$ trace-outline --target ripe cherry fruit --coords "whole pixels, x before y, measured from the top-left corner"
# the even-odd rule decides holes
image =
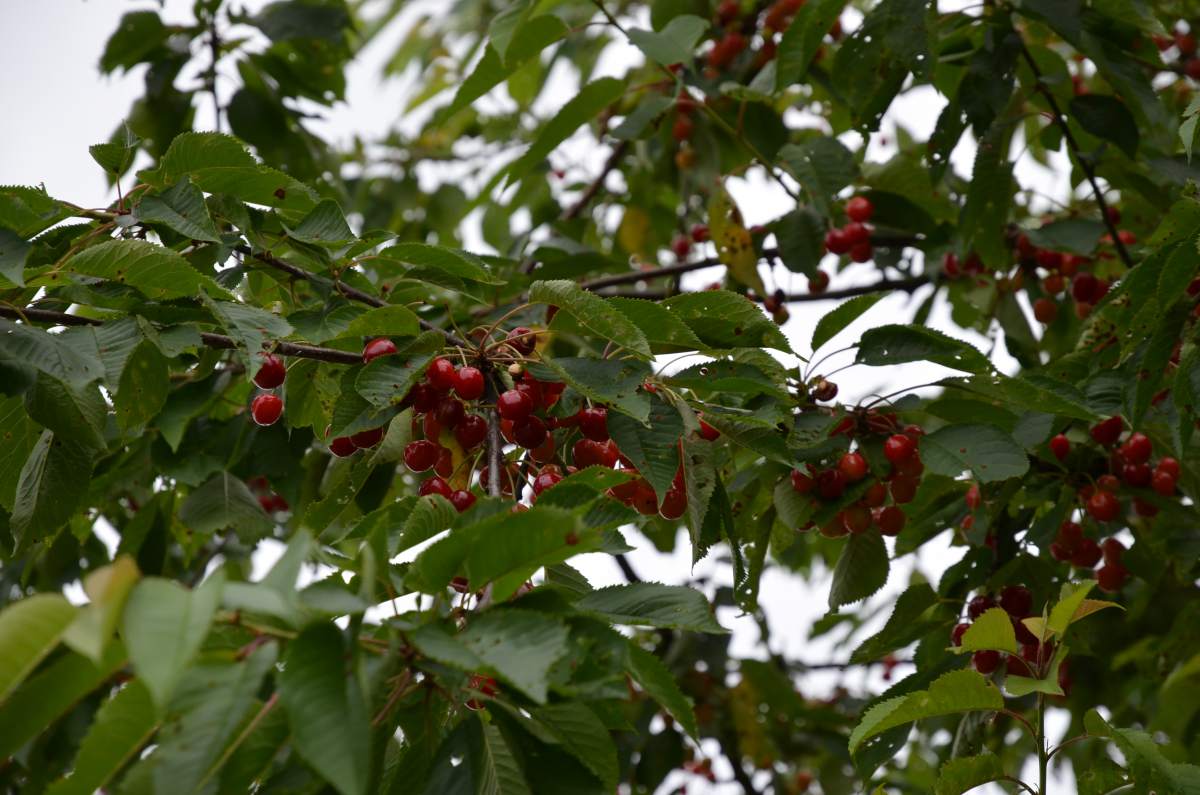
[[[514,389],[502,393],[497,400],[497,410],[501,418],[516,421],[527,417],[533,412],[534,406],[532,398],[525,392]]]
[[[282,414],[284,406],[282,399],[273,394],[260,394],[254,398],[251,404],[251,413],[253,421],[260,426],[269,426],[275,423]]]
[[[849,452],[842,455],[838,463],[838,468],[848,483],[853,483],[862,480],[866,475],[868,471],[868,466],[865,458],[859,452]]]
[[[609,437],[607,425],[607,409],[600,407],[589,407],[581,410],[578,415],[580,432],[587,438],[599,442],[606,441]]]
[[[407,467],[414,472],[423,472],[433,468],[438,458],[440,451],[440,446],[429,440],[418,440],[408,443],[403,452],[403,458]]]
[[[273,389],[283,384],[286,376],[286,369],[282,359],[272,354],[263,354],[262,363],[253,380],[257,387],[264,389]]]
[[[885,441],[883,451],[885,456],[891,463],[896,464],[906,461],[913,456],[916,446],[912,438],[903,434],[894,434]]]
[[[378,445],[383,438],[386,430],[386,426],[380,426],[375,428],[359,432],[350,436],[351,440],[358,449],[369,449]]]
[[[424,496],[433,494],[437,494],[449,499],[452,493],[452,490],[447,482],[441,477],[436,475],[421,483],[418,491],[419,495]]]
[[[483,441],[487,434],[487,424],[483,417],[476,415],[467,415],[455,426],[454,434],[457,441],[466,450],[472,449]]]
[[[427,366],[426,375],[430,383],[439,390],[445,392],[454,388],[457,381],[455,368],[452,362],[445,358],[439,356],[431,360]]]
[[[889,506],[876,509],[877,513],[873,514],[873,519],[880,529],[881,533],[886,536],[897,536],[902,530],[906,522],[906,515],[903,509],[897,506]]]
[[[1110,446],[1116,442],[1120,435],[1123,428],[1123,419],[1119,416],[1113,416],[1093,426],[1090,430],[1090,434],[1095,441],[1104,446]]]
[[[1102,489],[1097,489],[1088,500],[1086,506],[1088,513],[1098,521],[1105,522],[1110,521],[1118,515],[1120,508],[1120,503],[1117,497],[1110,492]]]
[[[855,196],[848,201],[845,208],[847,216],[854,222],[865,223],[871,219],[873,212],[873,204],[869,199],[863,196]]]
[[[344,458],[349,456],[356,452],[357,447],[351,439],[343,436],[344,437],[337,437],[330,441],[329,446],[329,450],[335,457]]]
[[[1119,449],[1123,458],[1129,463],[1140,464],[1149,461],[1152,453],[1152,442],[1146,435],[1135,431]]]
[[[484,378],[482,373],[478,368],[470,366],[464,366],[455,371],[454,384],[454,390],[463,400],[475,400],[482,396],[484,389]]]
[[[397,352],[397,348],[394,342],[386,338],[377,338],[368,342],[364,347],[362,352],[362,356],[364,363],[368,363],[373,360],[382,356],[392,355]]]
[[[1069,439],[1063,434],[1058,434],[1050,439],[1049,446],[1052,454],[1060,461],[1064,460],[1069,454],[1071,447]]]
[[[806,473],[798,469],[793,469],[790,476],[792,488],[798,493],[804,494],[810,492],[814,485],[814,479]]]
[[[1000,660],[1000,652],[988,649],[975,652],[972,657],[972,663],[975,669],[980,673],[986,675],[995,671],[999,664]]]
[[[472,492],[466,490],[454,490],[448,498],[458,513],[466,512],[475,502],[476,498]]]

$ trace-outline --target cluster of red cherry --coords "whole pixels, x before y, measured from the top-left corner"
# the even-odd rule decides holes
[[[1001,590],[998,600],[987,594],[978,594],[967,603],[968,620],[955,625],[951,634],[952,644],[957,647],[961,646],[963,636],[975,620],[992,608],[998,607],[1004,610],[1012,624],[1019,647],[1019,655],[1011,655],[990,649],[974,651],[972,655],[972,664],[979,673],[987,675],[996,671],[1003,659],[1007,674],[1035,678],[1041,678],[1054,655],[1054,645],[1049,642],[1043,643],[1024,624],[1021,620],[1032,615],[1033,597],[1029,589],[1021,585],[1010,585]],[[1058,682],[1064,693],[1069,693],[1071,687],[1068,660],[1063,660],[1059,667]]]
[[[1164,54],[1164,60],[1173,60],[1169,56],[1173,55],[1183,73],[1194,80],[1200,81],[1200,57],[1197,57],[1197,40],[1191,31],[1195,28],[1189,24],[1186,31],[1178,23],[1171,36],[1161,35],[1154,36],[1154,41],[1160,52]]]
[[[909,425],[900,430],[895,415],[868,412],[860,422],[847,415],[830,435],[843,434],[856,438],[860,446],[871,436],[886,434],[882,447],[883,455],[891,465],[887,477],[873,481],[860,499],[838,512],[832,520],[819,529],[823,536],[832,537],[865,533],[874,523],[883,535],[897,536],[906,524],[906,514],[900,506],[912,501],[918,488],[924,467],[920,459],[918,447],[923,431],[918,425]],[[866,458],[858,449],[841,454],[835,464],[823,468],[810,463],[805,471],[794,469],[791,474],[791,487],[800,494],[813,494],[813,498],[830,501],[841,498],[847,487],[868,477],[870,469]],[[799,529],[808,530],[813,526],[812,522]]]
[[[332,438],[329,443],[329,450],[334,456],[342,458],[352,455],[359,450],[369,449],[378,445],[386,432],[386,425],[380,425],[348,436]],[[396,354],[397,348],[394,342],[386,338],[376,338],[368,342],[363,348],[362,357],[364,363],[368,363],[377,358]],[[330,429],[326,428],[326,436]]]
[[[271,426],[282,416],[284,406],[283,400],[272,391],[266,391],[255,396],[251,403],[251,416],[254,422],[261,426]],[[272,354],[260,354],[262,361],[258,370],[253,379],[256,386],[264,390],[273,390],[282,385],[286,377],[286,369],[282,359]]]
[[[1066,520],[1060,526],[1055,539],[1050,545],[1050,553],[1055,559],[1079,568],[1091,569],[1103,561],[1095,573],[1099,588],[1108,593],[1118,593],[1129,577],[1129,571],[1121,564],[1125,547],[1117,538],[1110,537],[1099,543],[1084,534],[1084,528],[1077,522]]]
[[[836,255],[848,254],[853,262],[863,263],[873,260],[873,247],[871,241],[871,228],[867,225],[873,214],[873,204],[867,197],[855,196],[846,202],[845,211],[849,220],[843,227],[828,230],[824,239],[825,249]]]
[[[499,691],[498,683],[494,678],[473,673],[468,680],[467,690],[489,699],[495,697]],[[464,702],[464,706],[473,711],[477,711],[483,708],[484,704],[478,697],[473,696]]]
[[[1035,247],[1025,234],[1018,236],[1016,245],[1017,253],[1022,262],[1031,264],[1038,269],[1041,276],[1041,286],[1046,295],[1035,300],[1033,304],[1034,315],[1038,321],[1044,324],[1052,323],[1056,319],[1059,309],[1059,302],[1054,298],[1068,291],[1075,304],[1075,313],[1081,320],[1091,313],[1092,309],[1107,293],[1112,284],[1107,280],[1098,277],[1089,269],[1093,263],[1092,258]],[[1136,236],[1128,230],[1119,230],[1118,237],[1125,246],[1136,244]],[[1108,216],[1114,225],[1120,221],[1120,211],[1114,207],[1108,207]],[[1112,252],[1102,251],[1097,255],[1100,259],[1112,258]],[[1111,238],[1106,235],[1104,241],[1111,242]]]
[[[285,513],[290,510],[290,506],[286,499],[271,489],[268,479],[264,476],[254,476],[247,481],[247,486],[255,496],[263,510],[270,515],[278,513]]]

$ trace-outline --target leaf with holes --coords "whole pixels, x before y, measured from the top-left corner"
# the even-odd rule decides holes
[[[530,301],[552,305],[569,314],[584,328],[596,336],[647,356],[651,354],[649,344],[638,326],[619,310],[603,299],[566,280],[534,282],[530,289]]]
[[[982,483],[996,482],[1023,475],[1029,468],[1028,456],[1023,448],[1008,434],[995,425],[948,425],[922,438],[920,445],[921,460],[932,472],[950,477],[957,477],[966,471]]]

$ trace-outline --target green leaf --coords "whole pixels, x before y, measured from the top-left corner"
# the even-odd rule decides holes
[[[617,749],[607,727],[585,703],[574,701],[566,701],[530,710],[534,718],[548,728],[564,749],[574,756],[598,777],[606,788],[616,789],[620,773],[617,756]]]
[[[339,246],[354,240],[355,236],[349,226],[339,205],[331,199],[323,199],[307,214],[295,228],[289,230],[289,236],[302,242],[316,245]]]
[[[184,670],[201,647],[208,633],[220,599],[223,577],[213,576],[193,592],[170,580],[155,578],[144,579],[135,587],[126,604],[122,624],[122,633],[134,668],[145,683],[159,707],[166,706]]]
[[[158,727],[158,717],[147,687],[137,679],[130,682],[100,708],[81,745],[70,776],[57,782],[47,790],[47,795],[89,795],[103,788],[148,741]]]
[[[140,576],[136,563],[127,555],[121,555],[110,564],[96,569],[84,577],[83,588],[91,603],[81,608],[62,639],[65,644],[99,665],[103,659],[120,620],[127,597]]]
[[[810,277],[815,276],[819,265],[825,253],[824,243],[825,221],[812,207],[802,206],[778,219],[771,225],[777,239],[779,256],[783,263],[790,271],[805,274]]]
[[[13,691],[48,653],[54,649],[76,615],[76,608],[59,594],[41,593],[11,603],[0,612],[0,703],[4,702]]]
[[[685,322],[700,340],[710,347],[723,349],[749,347],[768,347],[787,353],[791,352],[790,345],[777,326],[762,311],[758,306],[743,296],[729,291],[717,290],[686,293],[666,299],[660,304]]]
[[[475,719],[468,724],[468,744],[475,787],[474,791],[482,795],[532,795],[516,756],[497,725]]]
[[[380,357],[372,361],[358,373],[354,382],[357,393],[371,405],[380,408],[395,406],[402,402],[414,385],[424,378],[429,362],[434,356],[428,353],[410,357],[392,356]]]
[[[979,142],[965,202],[960,217],[959,226],[965,248],[976,250],[986,266],[999,268],[1010,261],[1011,257],[1006,236],[1007,223],[1014,189],[1012,167],[1008,155],[1012,125],[1006,118],[997,120]]]
[[[24,268],[31,246],[25,239],[5,227],[0,227],[0,275],[19,287],[24,286]]]
[[[252,305],[223,301],[215,301],[203,296],[203,302],[226,332],[239,344],[239,350],[248,368],[258,366],[257,354],[268,349],[270,344],[277,340],[285,338],[292,333],[292,328],[286,320],[269,311]]]
[[[0,227],[9,229],[24,241],[28,239],[71,216],[75,213],[69,206],[49,196],[43,187],[9,186],[0,186]]]
[[[983,784],[1001,779],[1005,776],[1003,766],[997,755],[990,753],[984,753],[977,756],[951,758],[940,768],[934,795],[961,795]]]
[[[920,446],[921,459],[932,472],[950,477],[957,477],[968,470],[975,479],[983,483],[996,482],[1023,475],[1029,468],[1028,457],[1024,450],[1010,435],[993,425],[947,425],[922,439]]]
[[[693,739],[698,738],[699,732],[692,703],[688,697],[684,695],[675,677],[659,658],[638,646],[634,640],[627,639],[627,669],[631,677],[674,718]]]
[[[530,370],[539,379],[566,383],[594,402],[599,403],[626,414],[641,422],[647,421],[650,413],[650,403],[648,394],[641,390],[642,383],[651,375],[651,369],[646,363],[635,359],[596,359],[588,357],[562,357],[543,360],[540,366],[530,366]]]
[[[777,92],[803,80],[826,35],[845,7],[846,0],[810,0],[804,6],[784,33],[778,48],[775,88]]]
[[[973,670],[956,670],[943,675],[933,682],[928,690],[920,690],[879,703],[867,711],[850,735],[849,748],[852,755],[857,755],[865,744],[889,729],[928,718],[973,711],[996,711],[1004,708],[1003,694],[986,678]]]
[[[370,727],[366,704],[351,665],[353,657],[348,651],[342,632],[332,624],[322,623],[310,627],[289,643],[283,670],[278,676],[279,701],[286,711],[296,751],[342,795],[367,795],[370,774]]]
[[[14,507],[15,495],[24,463],[37,442],[41,432],[39,427],[28,415],[25,409],[23,399],[19,396],[0,398],[0,440],[3,444],[6,455],[0,456],[0,506],[11,513]]]
[[[879,632],[863,641],[852,654],[850,660],[854,663],[870,663],[881,659],[887,654],[916,641],[932,628],[928,621],[923,620],[929,609],[937,604],[937,595],[927,583],[917,583],[907,588],[898,598],[886,623]],[[790,483],[785,480],[781,485],[791,491]]]
[[[10,526],[13,537],[23,546],[48,536],[68,521],[85,495],[86,485],[91,477],[94,448],[58,436],[45,429],[30,452],[21,470],[14,498]]]
[[[80,352],[58,334],[52,334],[24,323],[19,324],[0,317],[0,363],[10,361],[29,364],[47,375],[76,387],[80,387],[104,377],[104,367],[98,359]]]
[[[823,316],[817,323],[814,329],[811,340],[811,349],[814,353],[839,333],[861,316],[883,298],[883,293],[858,296],[844,302]]]
[[[126,653],[121,643],[113,643],[99,665],[78,654],[70,652],[59,656],[28,679],[0,707],[0,756],[7,758],[15,753],[108,679],[126,663]],[[0,613],[0,625],[4,621]]]
[[[32,389],[26,393],[26,407],[31,418],[56,434],[56,438],[63,440],[70,439],[81,447],[95,452],[105,448],[104,434],[108,411],[107,406],[99,390],[94,384],[78,388],[39,372]]]
[[[134,287],[150,298],[161,299],[196,296],[202,287],[218,292],[223,292],[211,279],[192,267],[186,259],[172,250],[140,240],[110,240],[85,249],[66,260],[63,266],[64,270],[105,279]]]
[[[537,55],[545,48],[567,36],[570,30],[562,20],[551,14],[543,14],[529,20],[518,28],[508,47],[503,60],[495,47],[486,47],[482,56],[471,73],[460,85],[451,103],[443,109],[439,109],[435,118],[446,119],[462,110],[513,74],[517,68]]]
[[[1047,627],[1049,631],[1060,636],[1064,634],[1071,623],[1076,620],[1076,615],[1088,595],[1096,585],[1095,580],[1084,580],[1077,583],[1064,583],[1059,600],[1050,611]]]
[[[626,415],[614,412],[608,416],[608,428],[610,436],[653,488],[661,501],[672,485],[680,466],[678,443],[684,434],[683,420],[676,407],[653,395],[650,404],[650,414],[645,425]]]
[[[606,107],[619,99],[625,90],[625,82],[614,78],[601,78],[582,87],[579,91],[540,131],[526,152],[505,171],[508,182],[515,182],[521,179],[581,126],[598,117]]]
[[[278,651],[274,642],[259,647],[244,660],[231,663],[208,663],[191,668],[180,685],[180,692],[173,702],[173,708],[182,712],[182,716],[159,735],[154,756],[154,776],[157,791],[194,795],[205,791],[205,784],[218,779],[223,755],[250,711],[255,708],[256,696],[265,675],[274,668]]]
[[[1137,123],[1123,101],[1114,96],[1090,93],[1073,97],[1069,105],[1070,116],[1088,132],[1097,137],[1115,143],[1130,159],[1136,156],[1140,138]]]
[[[135,209],[135,216],[139,221],[152,224],[161,224],[190,239],[217,243],[220,239],[205,202],[203,194],[186,176],[161,194],[149,194],[144,196]]]
[[[1112,728],[1094,708],[1087,713],[1084,723],[1087,734],[1112,739],[1126,759],[1132,778],[1139,785],[1138,789],[1149,791],[1156,787],[1165,792],[1193,795],[1200,793],[1200,766],[1169,761],[1150,733],[1132,729]]]
[[[404,337],[415,336],[420,332],[419,319],[409,308],[400,304],[374,308],[353,318],[343,332],[336,336],[343,337],[367,337],[386,336]]]
[[[1057,251],[1068,252],[1086,256],[1091,254],[1096,250],[1100,239],[1106,232],[1106,226],[1100,221],[1080,218],[1063,218],[1046,223],[1035,229],[1025,230],[1025,234],[1034,245]]]
[[[715,392],[748,395],[768,395],[784,400],[790,399],[781,378],[772,377],[753,364],[726,360],[715,360],[692,366],[671,374],[668,380],[670,384],[686,388],[702,395],[709,395]]]
[[[681,15],[673,18],[660,32],[649,31],[635,28],[628,30],[628,38],[649,58],[664,66],[690,62],[699,39],[709,27],[708,21],[699,17],[690,15]]]
[[[168,360],[150,340],[144,340],[134,350],[122,372],[114,403],[119,424],[126,431],[148,424],[165,405],[170,386]]]
[[[703,347],[702,343],[685,323],[657,302],[644,299],[621,297],[605,298],[606,303],[617,310],[635,324],[651,345],[669,346],[675,349],[695,350]]]
[[[970,628],[963,634],[960,645],[952,650],[959,654],[988,649],[1017,654],[1018,650],[1015,632],[1008,614],[1001,608],[995,607],[989,609],[973,622]]]
[[[888,553],[882,537],[876,529],[872,528],[865,533],[852,535],[848,537],[836,564],[829,599],[830,610],[837,610],[840,606],[864,599],[875,593],[886,584],[889,571]]]
[[[190,493],[179,508],[179,518],[182,523],[196,533],[204,537],[227,528],[233,528],[245,539],[256,539],[269,532],[274,525],[244,481],[226,472],[220,472]]]
[[[146,60],[165,43],[169,33],[156,11],[132,11],[123,15],[117,28],[108,40],[100,61],[100,70],[107,74],[119,68],[127,70],[133,66]]]
[[[610,131],[610,135],[618,140],[627,141],[638,139],[652,123],[674,105],[674,100],[668,96],[646,93],[639,101],[633,111],[627,114],[622,122]]]
[[[93,145],[89,147],[89,152],[95,161],[107,172],[112,176],[119,176],[129,169],[141,141],[130,129],[127,122],[123,122],[114,133],[112,140],[108,142]]]
[[[670,628],[689,631],[718,633],[727,632],[716,621],[708,602],[701,592],[686,586],[673,586],[650,582],[639,582],[612,586],[592,591],[577,600],[575,606],[578,610],[597,614],[612,623]]]
[[[989,372],[992,368],[987,358],[971,345],[940,332],[923,326],[891,324],[874,328],[863,333],[860,339],[856,361],[871,366],[891,365],[919,361],[928,361],[953,369],[974,373]]]
[[[778,156],[780,160],[807,192],[815,207],[821,215],[828,216],[839,191],[858,177],[858,167],[853,155],[840,141],[832,137],[816,137],[799,144],[789,144],[780,149]]]
[[[538,703],[544,703],[546,699],[549,673],[553,664],[567,652],[568,633],[566,627],[556,619],[529,611],[510,609],[493,609],[474,619],[463,633],[457,637],[463,645],[499,675]]]
[[[573,316],[581,326],[595,335],[647,356],[651,355],[649,344],[638,326],[619,310],[601,298],[580,288],[569,280],[535,281],[530,289],[530,301],[544,303],[555,306]]]

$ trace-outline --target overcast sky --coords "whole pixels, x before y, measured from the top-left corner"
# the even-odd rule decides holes
[[[109,0],[47,0],[16,2],[9,0],[0,21],[0,93],[5,120],[0,126],[0,184],[44,184],[52,195],[87,206],[103,206],[114,198],[86,147],[107,139],[142,89],[142,67],[127,75],[101,76],[97,66],[107,37],[128,10],[158,7],[156,3]],[[380,82],[380,67],[404,32],[405,21],[424,9],[436,9],[440,0],[418,0],[409,4],[399,21],[354,63],[350,71],[347,102],[328,112],[318,131],[334,140],[345,141],[355,132],[367,138],[379,136],[397,121],[404,97],[415,76]],[[845,659],[855,643],[836,650],[833,644],[846,640],[837,633],[809,642],[810,625],[827,611],[828,574],[808,583],[774,568],[763,576],[761,598],[773,631],[774,650],[811,663]],[[946,567],[961,557],[962,549],[950,549],[948,533],[924,547],[918,561],[911,556],[894,563],[887,588],[866,605],[878,615],[858,636],[865,637],[876,630],[890,613],[886,606],[906,586],[915,567],[935,583]],[[902,368],[854,368],[837,376],[842,396],[849,398],[924,383],[951,373],[936,366],[907,365]],[[731,182],[730,188],[750,224],[768,221],[789,210],[791,201],[778,186],[759,175]],[[630,533],[639,550],[629,557],[645,578],[680,583],[690,575],[690,552],[685,537],[673,556],[657,555],[646,541]],[[943,102],[932,90],[920,89],[901,99],[885,123],[883,139],[894,139],[889,125],[900,118],[917,137],[928,136]],[[804,696],[822,696],[840,683],[857,693],[879,692],[886,687],[877,669],[848,672],[845,676],[812,673],[799,681]],[[865,328],[909,317],[917,299],[889,296],[828,346],[829,351],[854,341]],[[826,302],[795,305],[785,332],[797,351],[805,354],[815,321],[836,304]],[[722,609],[719,619],[734,631],[734,648],[737,655],[763,657],[753,620]],[[579,177],[594,172],[607,153],[601,148],[573,141],[551,158],[580,170]],[[1018,178],[1050,195],[1063,196],[1067,185],[1026,158],[1019,162]],[[588,555],[575,561],[597,585],[622,581],[608,556]],[[599,73],[620,75],[636,50],[613,46]],[[568,77],[556,74],[544,100],[546,108],[564,102],[574,89]],[[168,0],[162,13],[168,21],[190,21],[191,0]],[[930,323],[961,337],[982,341],[952,326],[944,304],[933,313]],[[835,286],[871,280],[874,267],[865,264],[839,276]],[[768,277],[787,290],[803,290],[804,280],[781,269]],[[695,569],[729,583],[730,568],[709,558]],[[966,140],[952,158],[961,173],[969,173],[974,146]],[[698,780],[688,780],[690,792],[737,792],[737,786],[703,788]],[[886,157],[889,146],[877,138],[867,150],[872,157]],[[1011,373],[1016,364],[1000,349],[994,359],[1000,368]],[[197,127],[212,127],[208,103],[201,103]],[[697,285],[710,281],[719,271],[694,274],[689,281]],[[225,65],[223,86],[232,86],[233,66]],[[251,10],[265,4],[254,0],[238,4]],[[1052,721],[1052,732],[1062,732],[1066,721]],[[845,142],[857,148],[862,142],[852,133]],[[404,118],[405,127],[417,126],[421,118]]]

